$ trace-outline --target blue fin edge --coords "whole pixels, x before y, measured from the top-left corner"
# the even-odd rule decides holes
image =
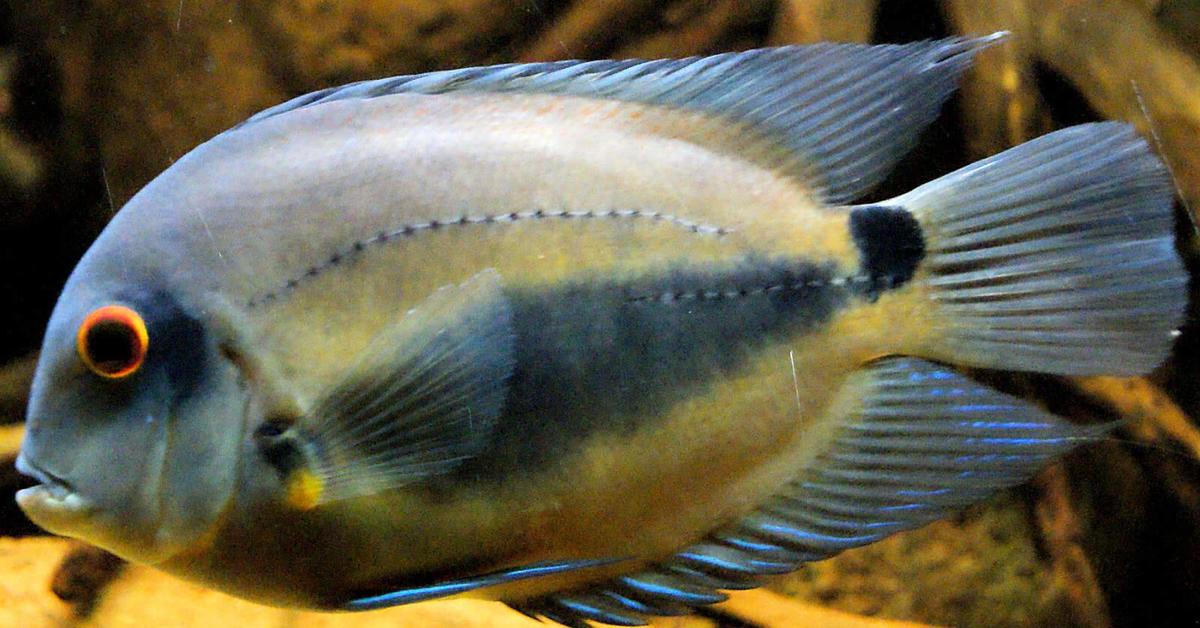
[[[604,566],[619,562],[624,559],[585,559],[575,560],[540,562],[466,578],[451,580],[430,585],[402,589],[382,594],[355,599],[340,605],[340,610],[351,611],[366,611],[446,597],[490,586],[543,577],[567,572]]]

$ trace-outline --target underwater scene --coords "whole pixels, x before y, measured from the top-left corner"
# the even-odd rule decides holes
[[[1200,234],[1200,0],[37,0],[0,0],[0,372],[0,626],[501,627],[639,625],[686,628],[993,626],[1200,626],[1200,334],[1194,300]]]

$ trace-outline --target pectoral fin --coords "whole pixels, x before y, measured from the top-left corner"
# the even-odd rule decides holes
[[[459,285],[441,288],[372,340],[366,354],[294,428],[303,460],[289,473],[289,497],[297,507],[306,508],[351,497],[373,494],[448,472],[482,449],[504,404],[514,359],[511,313],[496,272],[488,270]]]

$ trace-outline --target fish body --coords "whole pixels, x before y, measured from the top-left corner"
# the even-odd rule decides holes
[[[265,112],[188,153],[121,209],[69,279],[49,326],[35,383],[21,467],[44,482],[18,499],[38,524],[240,596],[277,605],[356,610],[464,593],[495,598],[555,620],[624,622],[721,599],[717,593],[922,523],[1027,476],[1053,455],[1099,434],[975,383],[948,364],[1071,374],[1145,372],[1164,358],[1183,311],[1185,279],[1170,236],[1170,188],[1163,169],[1129,128],[1112,124],[1067,129],[877,205],[845,205],[881,179],[931,118],[986,39],[889,46],[798,47],[679,61],[533,64],[404,77],[320,92]],[[113,303],[133,311],[132,323],[104,317]]]

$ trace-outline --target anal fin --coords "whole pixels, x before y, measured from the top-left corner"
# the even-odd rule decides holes
[[[902,357],[881,360],[851,378],[840,394],[861,397],[860,413],[848,422],[838,438],[785,492],[737,527],[738,533],[770,541],[813,556],[828,556],[944,517],[1003,488],[1020,483],[1061,454],[1078,445],[1101,437],[1110,425],[1075,425],[1030,403],[975,382],[948,367],[919,359]]]
[[[1078,426],[1030,403],[980,384],[948,367],[916,358],[898,357],[878,360],[849,378],[833,407],[854,408],[830,446],[774,497],[754,511],[640,573],[525,603],[526,607],[562,623],[619,619],[623,622],[644,615],[664,615],[721,599],[720,589],[753,588],[760,577],[795,570],[801,563],[822,559],[944,517],[1003,488],[1019,484],[1057,456],[1078,445],[1101,438],[1111,425]]]
[[[404,588],[373,595],[361,597],[335,605],[339,610],[354,611],[366,611],[452,596],[488,587],[552,576],[564,573],[606,566],[620,560],[608,559],[583,559],[579,560],[550,561],[525,565],[471,577],[443,581],[427,585]]]

